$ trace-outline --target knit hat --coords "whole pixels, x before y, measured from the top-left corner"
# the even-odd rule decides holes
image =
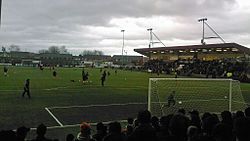
[[[91,128],[90,124],[86,123],[87,122],[83,122],[80,124],[80,128],[81,132],[83,132],[87,130],[90,130]]]

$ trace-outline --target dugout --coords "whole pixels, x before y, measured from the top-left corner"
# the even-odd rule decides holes
[[[250,60],[250,49],[246,47],[236,43],[223,43],[221,44],[216,44],[196,45],[176,46],[164,47],[148,48],[134,49],[134,51],[148,57],[152,60],[153,59],[157,59],[166,61],[187,60],[197,59],[205,61],[217,60],[229,58],[233,59]]]

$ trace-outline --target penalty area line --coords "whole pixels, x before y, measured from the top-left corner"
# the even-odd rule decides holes
[[[63,125],[55,116],[46,106],[45,109],[54,119],[60,126],[61,127],[63,127]]]

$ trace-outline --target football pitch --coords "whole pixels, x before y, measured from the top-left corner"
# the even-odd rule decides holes
[[[111,74],[107,79],[103,88],[101,85],[101,74],[100,69],[85,69],[85,72],[89,72],[89,83],[84,84],[80,82],[82,70],[81,68],[56,68],[57,74],[57,78],[53,78],[51,69],[46,68],[42,71],[37,68],[11,67],[10,66],[7,78],[1,73],[0,82],[0,108],[0,128],[5,129],[14,129],[22,125],[29,127],[35,127],[42,122],[48,126],[54,126],[71,125],[79,123],[82,121],[96,122],[101,121],[120,120],[135,115],[138,110],[146,108],[148,84],[148,78],[155,76],[150,74],[138,72],[122,71],[118,70],[118,74],[114,74],[115,70],[107,69]],[[23,98],[21,97],[26,78],[30,78],[30,83],[31,99],[28,99],[27,95]],[[53,114],[59,122],[58,123],[52,115]],[[1,67],[0,70],[4,70]]]
[[[103,121],[123,120],[129,117],[135,117],[139,110],[147,108],[148,84],[150,77],[174,77],[170,75],[161,75],[151,74],[143,72],[127,71],[118,70],[116,75],[114,69],[104,69],[112,74],[107,77],[104,88],[101,85],[101,74],[100,69],[85,68],[85,72],[89,72],[89,83],[82,83],[81,78],[82,68],[56,68],[57,73],[57,77],[52,77],[52,70],[46,68],[42,71],[37,68],[27,67],[9,67],[8,77],[5,77],[1,72],[0,79],[0,130],[5,129],[15,129],[23,125],[30,127],[36,127],[38,124],[43,123],[50,127],[69,127],[78,124],[83,121],[87,121],[93,123]],[[250,103],[250,84],[240,84],[241,88],[242,94],[246,103]],[[26,98],[22,98],[23,86],[28,77],[30,80],[31,99]],[[4,70],[1,66],[0,70]],[[205,106],[209,108],[209,104]]]

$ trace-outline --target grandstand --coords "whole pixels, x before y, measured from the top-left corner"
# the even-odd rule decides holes
[[[243,58],[249,60],[250,53],[250,49],[244,46],[240,45],[236,43],[225,43],[221,44],[216,44],[196,45],[177,46],[165,47],[145,48],[138,49],[134,49],[135,52],[139,53],[148,57],[151,59],[157,59],[166,61],[170,61],[183,60],[183,59],[188,60],[197,59],[205,61],[209,61],[222,59],[229,58]]]

